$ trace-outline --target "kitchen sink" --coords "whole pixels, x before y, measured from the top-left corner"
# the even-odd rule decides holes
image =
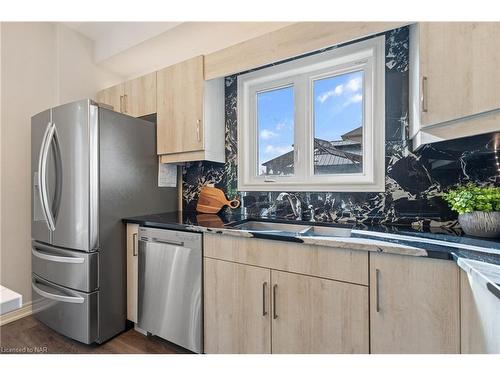
[[[252,232],[261,232],[278,234],[281,233],[293,233],[297,235],[306,236],[339,237],[350,237],[351,233],[351,228],[340,227],[322,226],[287,223],[283,223],[264,221],[253,220],[232,226],[232,228]]]
[[[301,233],[310,229],[311,227],[308,225],[304,225],[284,223],[279,223],[263,221],[248,221],[234,226],[232,228],[254,232],[276,232],[297,233]]]
[[[338,227],[320,226],[311,226],[308,230],[300,234],[312,236],[337,237],[351,237],[351,228]]]

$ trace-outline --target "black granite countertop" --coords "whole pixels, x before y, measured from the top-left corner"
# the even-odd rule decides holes
[[[308,236],[299,236],[288,233],[275,233],[239,231],[232,226],[251,220],[261,220],[290,223],[290,221],[283,220],[247,217],[239,214],[203,214],[187,211],[189,212],[174,212],[154,214],[122,219],[127,223],[135,223],[144,226],[167,229],[203,232],[222,232],[234,235],[242,235],[249,237],[327,245],[331,242],[330,246],[343,247],[358,245],[361,249],[368,250],[367,243],[374,244],[372,251],[404,254],[426,256],[433,258],[455,260],[459,257],[500,265],[500,241],[496,239],[485,239],[466,236],[459,230],[452,230],[440,228],[423,228],[419,230],[405,226],[378,225],[374,226],[358,225],[340,225],[321,222],[292,221],[297,224],[344,227],[352,228],[351,237],[342,239],[336,238],[330,241],[324,237]]]

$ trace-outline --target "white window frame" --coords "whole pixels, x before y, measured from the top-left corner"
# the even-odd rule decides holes
[[[379,192],[385,189],[385,36],[380,36],[325,52],[284,63],[238,76],[238,111],[237,120],[238,142],[238,191],[364,191]],[[314,175],[313,137],[314,133],[313,108],[313,82],[318,79],[360,70],[364,71],[363,94],[363,172],[326,175]],[[294,176],[258,176],[258,154],[257,93],[291,85],[294,87]]]

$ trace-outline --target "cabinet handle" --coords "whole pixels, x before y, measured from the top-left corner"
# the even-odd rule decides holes
[[[422,112],[428,112],[428,78],[427,76],[423,76],[422,79]]]
[[[137,256],[138,255],[137,250],[136,241],[137,243],[137,237],[138,233],[133,233],[133,256]]]
[[[266,304],[266,296],[267,282],[264,282],[262,287],[263,307],[263,314],[261,315],[265,316],[267,315]]]
[[[201,139],[200,134],[200,122],[201,122],[198,118],[197,123],[196,132],[197,140],[199,143]]]
[[[375,270],[376,282],[376,312],[380,312],[380,296],[379,298],[380,293],[379,289],[380,279],[380,270],[378,269]]]
[[[127,113],[128,109],[128,95],[125,94],[123,97],[124,99],[124,109],[123,113]]]
[[[273,287],[273,319],[277,319],[278,317],[276,306],[276,298],[278,286],[276,283]]]
[[[122,113],[123,113],[123,97],[124,96],[120,95],[120,107],[119,112]]]

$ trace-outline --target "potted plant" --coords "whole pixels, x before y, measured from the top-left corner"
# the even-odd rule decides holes
[[[458,220],[464,232],[469,235],[492,238],[500,237],[500,187],[481,187],[469,182],[468,184],[455,188],[443,194],[443,198],[449,205],[452,210],[458,212]]]

